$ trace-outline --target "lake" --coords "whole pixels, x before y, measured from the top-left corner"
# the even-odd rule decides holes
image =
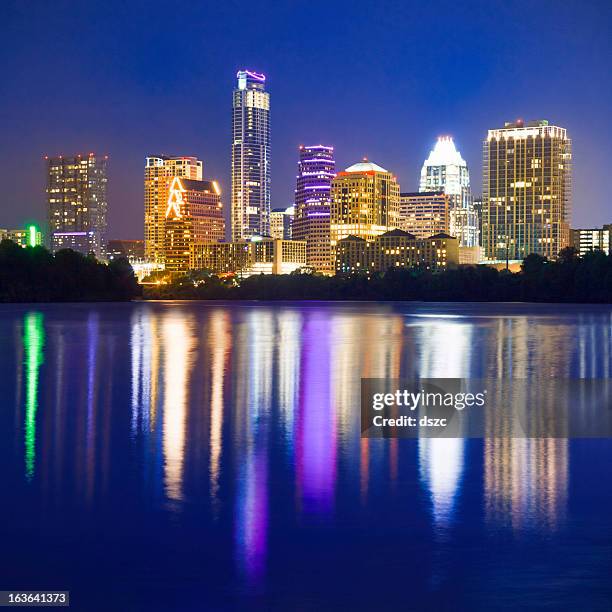
[[[606,378],[612,376],[612,308],[603,306],[504,304],[165,302],[122,304],[1,305],[0,309],[1,463],[2,589],[71,590],[71,609],[90,610],[399,609],[405,610],[612,609],[612,441],[608,439],[361,439],[360,434],[360,379],[381,377],[546,378]]]

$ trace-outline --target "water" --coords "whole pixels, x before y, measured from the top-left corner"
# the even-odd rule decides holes
[[[359,433],[359,382],[361,377],[609,377],[612,373],[612,311],[609,307],[540,305],[172,303],[4,306],[0,307],[1,462],[1,589],[70,589],[73,610],[348,609],[612,609],[612,444],[611,440],[361,440]]]

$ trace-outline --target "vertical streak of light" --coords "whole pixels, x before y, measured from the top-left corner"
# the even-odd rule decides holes
[[[88,373],[87,382],[87,418],[86,453],[87,459],[86,463],[87,467],[87,496],[90,501],[93,491],[94,466],[95,444],[95,421],[96,417],[95,412],[97,396],[97,385],[96,372],[97,356],[99,337],[99,322],[97,313],[91,313],[88,319],[88,364],[87,369]]]
[[[25,315],[23,338],[23,343],[25,351],[26,375],[25,428],[25,475],[27,480],[31,481],[34,475],[35,467],[36,437],[36,417],[38,406],[39,374],[44,358],[43,352],[44,348],[45,336],[43,321],[43,314],[39,312],[30,312]]]
[[[219,310],[212,313],[208,343],[212,355],[211,368],[211,408],[210,431],[210,487],[211,503],[216,512],[219,502],[218,496],[219,490],[220,466],[222,451],[223,410],[224,382],[226,371],[226,364],[231,344],[231,338],[229,330],[229,316],[224,312]]]
[[[142,312],[138,310],[132,314],[130,341],[131,355],[131,409],[131,426],[132,436],[135,437],[138,429],[138,420],[140,409],[140,389],[143,363],[142,356],[143,346],[142,348],[143,334]]]
[[[240,407],[247,413],[239,415],[244,421],[245,431],[239,442],[244,446],[244,460],[237,485],[236,508],[236,535],[237,555],[241,568],[253,586],[263,579],[267,557],[269,491],[268,486],[268,450],[267,441],[272,385],[274,330],[271,312],[257,309],[247,314],[246,337],[238,343],[239,350],[247,354],[245,360],[238,354],[238,362],[246,367],[246,371],[240,371],[238,376],[244,380],[238,387],[246,385],[245,392],[236,393],[242,400]]]
[[[419,462],[422,481],[428,489],[431,497],[434,526],[438,529],[447,529],[452,521],[455,509],[455,504],[464,469],[464,440],[460,438],[424,438],[419,438]],[[458,323],[442,320],[422,326],[422,343],[420,354],[419,375],[423,378],[461,378],[469,375],[471,355],[471,327],[467,322]]]
[[[183,500],[183,471],[186,433],[185,428],[187,412],[189,375],[192,359],[192,352],[195,343],[186,313],[171,311],[164,317],[162,330],[164,345],[164,394],[163,417],[163,449],[165,461],[164,467],[166,496],[172,500],[179,501]]]
[[[336,478],[336,455],[337,451],[336,418],[331,400],[329,361],[330,347],[330,325],[327,317],[319,317],[315,311],[306,321],[304,332],[301,381],[296,430],[296,471],[298,490],[303,510],[306,514],[329,515],[333,508]]]

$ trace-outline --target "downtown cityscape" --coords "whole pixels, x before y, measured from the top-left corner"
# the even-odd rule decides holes
[[[599,228],[570,228],[572,205],[572,142],[566,128],[543,120],[517,120],[489,129],[483,144],[483,185],[471,185],[469,168],[451,135],[439,136],[420,170],[419,192],[403,192],[397,174],[366,158],[343,169],[337,169],[333,144],[302,144],[296,150],[295,201],[285,208],[271,208],[271,99],[266,75],[247,69],[237,71],[231,111],[231,187],[227,194],[217,178],[204,176],[205,161],[189,155],[147,154],[144,165],[144,239],[112,239],[107,230],[109,155],[45,156],[47,223],[2,232],[24,246],[44,242],[54,252],[67,248],[86,254],[92,253],[101,261],[127,257],[140,281],[166,279],[195,270],[206,270],[218,275],[286,274],[298,271],[331,275],[341,273],[382,273],[392,267],[440,270],[459,265],[490,265],[517,271],[523,259],[533,253],[553,261],[565,247],[573,247],[580,254],[597,249],[609,254],[610,224]]]
[[[612,3],[608,0],[430,0],[360,0],[160,1],[4,0],[0,5],[0,160],[0,484],[5,494],[0,509],[0,607],[41,606],[87,612],[350,612],[611,611],[612,607],[612,212],[609,190],[612,88]]]

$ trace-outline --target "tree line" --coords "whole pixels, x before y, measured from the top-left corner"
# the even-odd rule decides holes
[[[314,274],[266,275],[251,276],[241,280],[220,278],[206,271],[195,271],[174,279],[171,283],[151,286],[145,289],[145,297],[152,299],[291,300],[412,300],[435,301],[499,301],[612,303],[612,258],[601,251],[592,251],[581,257],[571,247],[562,251],[557,259],[550,261],[536,254],[529,255],[523,261],[520,272],[515,273],[486,266],[461,266],[443,271],[434,271],[419,269],[392,268],[381,274],[355,274],[330,277]]]
[[[130,300],[140,295],[141,291],[130,265],[126,259],[111,261],[108,265],[100,262],[92,255],[84,255],[69,249],[61,250],[53,254],[41,246],[23,248],[11,240],[6,239],[0,242],[0,302],[110,301],[123,301]]]

